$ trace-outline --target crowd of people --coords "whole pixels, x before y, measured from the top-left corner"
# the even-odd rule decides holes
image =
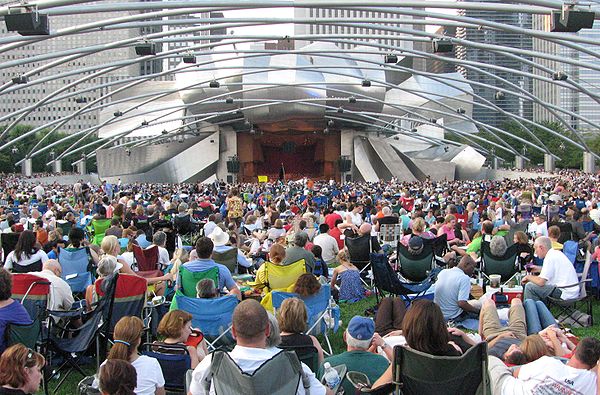
[[[577,339],[558,325],[546,303],[550,298],[569,300],[579,296],[578,276],[573,262],[589,255],[595,262],[600,255],[597,236],[600,229],[600,175],[563,170],[550,177],[495,180],[399,182],[395,179],[373,183],[301,180],[285,182],[229,185],[223,182],[184,184],[90,184],[80,181],[72,185],[44,185],[31,178],[7,177],[0,179],[0,229],[2,233],[3,267],[0,271],[0,394],[24,394],[37,392],[46,357],[20,344],[8,346],[6,327],[16,324],[31,324],[32,318],[23,306],[11,297],[13,275],[30,273],[50,281],[49,311],[94,310],[106,291],[101,284],[119,276],[145,279],[149,303],[163,304],[179,294],[202,299],[235,298],[237,305],[231,316],[233,345],[229,352],[213,351],[199,328],[192,328],[193,314],[182,309],[160,310],[153,351],[189,354],[190,394],[242,393],[250,373],[256,387],[273,393],[326,394],[342,388],[348,394],[365,384],[377,388],[393,382],[393,346],[407,347],[430,355],[459,357],[481,341],[487,342],[492,394],[574,393],[597,394],[600,384],[597,380],[600,340],[593,338]],[[343,308],[372,295],[369,254],[382,254],[394,269],[398,269],[397,247],[418,255],[429,240],[445,238],[446,248],[437,261],[438,271],[432,295],[407,304],[403,298],[385,298],[373,309],[375,316],[355,315],[342,330],[346,351],[329,356],[308,329],[307,303],[324,289],[330,291],[331,304],[339,303]],[[156,359],[140,354],[145,323],[138,316],[123,316],[114,327],[111,346],[92,384],[106,394],[165,394],[165,375]],[[517,248],[518,262],[528,273],[519,278],[524,295],[511,301],[507,321],[501,320],[496,303],[480,287],[482,249],[501,258],[509,248]],[[75,294],[63,274],[65,255],[77,251],[85,251],[94,280],[81,295]],[[345,365],[347,372],[333,389],[324,378],[329,366]],[[397,224],[402,233],[396,245],[385,244],[378,235],[384,228]],[[304,347],[314,348],[319,364],[311,367],[294,359]],[[138,251],[155,251],[153,271],[142,268]],[[274,309],[273,291],[294,294]],[[476,319],[479,327],[469,332],[456,328]],[[74,319],[69,325],[82,325]]]

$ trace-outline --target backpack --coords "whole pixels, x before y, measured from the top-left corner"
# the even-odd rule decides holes
[[[212,381],[214,386],[216,394],[231,394],[262,395],[266,394],[279,395],[286,395],[295,394],[300,384],[304,385],[305,393],[309,395],[310,378],[304,373],[301,363],[294,351],[284,351],[280,352],[265,362],[251,374],[242,372],[240,368],[227,352],[221,351],[215,351],[212,356],[210,371],[204,383],[205,389],[208,394]]]

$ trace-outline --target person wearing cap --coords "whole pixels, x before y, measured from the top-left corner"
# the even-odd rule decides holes
[[[350,321],[346,330],[342,335],[347,346],[347,351],[343,353],[325,358],[324,363],[329,362],[331,366],[346,365],[348,371],[353,371],[363,373],[368,377],[371,382],[374,382],[385,372],[389,365],[388,361],[385,357],[368,351],[371,346],[375,333],[375,324],[373,320],[369,318],[360,316],[354,316]],[[342,383],[345,394],[352,394],[356,391],[354,387],[345,377]],[[318,377],[322,377],[325,371],[322,364],[319,370]],[[382,347],[389,347],[385,342]]]
[[[225,232],[220,227],[216,227],[211,233],[209,237],[212,241],[214,245],[213,252],[223,253],[235,248],[226,244],[229,242],[229,235]],[[237,264],[243,267],[248,268],[252,266],[252,263],[248,261],[238,248],[237,250]]]
[[[195,250],[197,258],[184,264],[183,267],[192,272],[199,272],[208,270],[214,267],[218,267],[219,271],[219,280],[218,289],[221,290],[225,288],[228,290],[228,294],[234,295],[240,299],[241,299],[241,293],[229,270],[226,266],[216,263],[211,257],[214,247],[213,241],[207,237],[199,237],[195,245]],[[177,281],[177,288],[181,283],[181,276],[178,274]]]

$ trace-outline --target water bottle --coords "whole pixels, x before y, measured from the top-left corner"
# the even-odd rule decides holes
[[[337,371],[332,367],[331,366],[329,362],[325,362],[323,366],[324,366],[324,374],[323,376],[325,380],[327,386],[331,389],[335,388],[340,382],[341,380],[339,375]]]

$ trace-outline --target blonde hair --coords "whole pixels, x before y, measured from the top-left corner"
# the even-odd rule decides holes
[[[412,223],[412,229],[413,231],[422,232],[425,230],[425,222],[422,217],[418,217],[414,219]]]
[[[101,243],[101,248],[105,255],[113,255],[113,251],[118,250],[120,250],[120,245],[116,236],[110,235],[104,237]]]
[[[188,262],[189,260],[189,254],[186,249],[181,248],[179,248],[175,250],[173,257],[171,261],[173,265],[170,271],[171,274],[175,275],[179,273],[179,269],[182,264]]]
[[[296,297],[285,299],[277,312],[277,321],[279,325],[279,329],[284,332],[295,333],[301,333],[306,331],[308,317],[306,307],[302,300]]]
[[[526,337],[523,341],[520,346],[521,350],[527,359],[528,363],[536,360],[542,357],[542,356],[549,355],[547,347],[542,337],[538,334],[533,334]]]

